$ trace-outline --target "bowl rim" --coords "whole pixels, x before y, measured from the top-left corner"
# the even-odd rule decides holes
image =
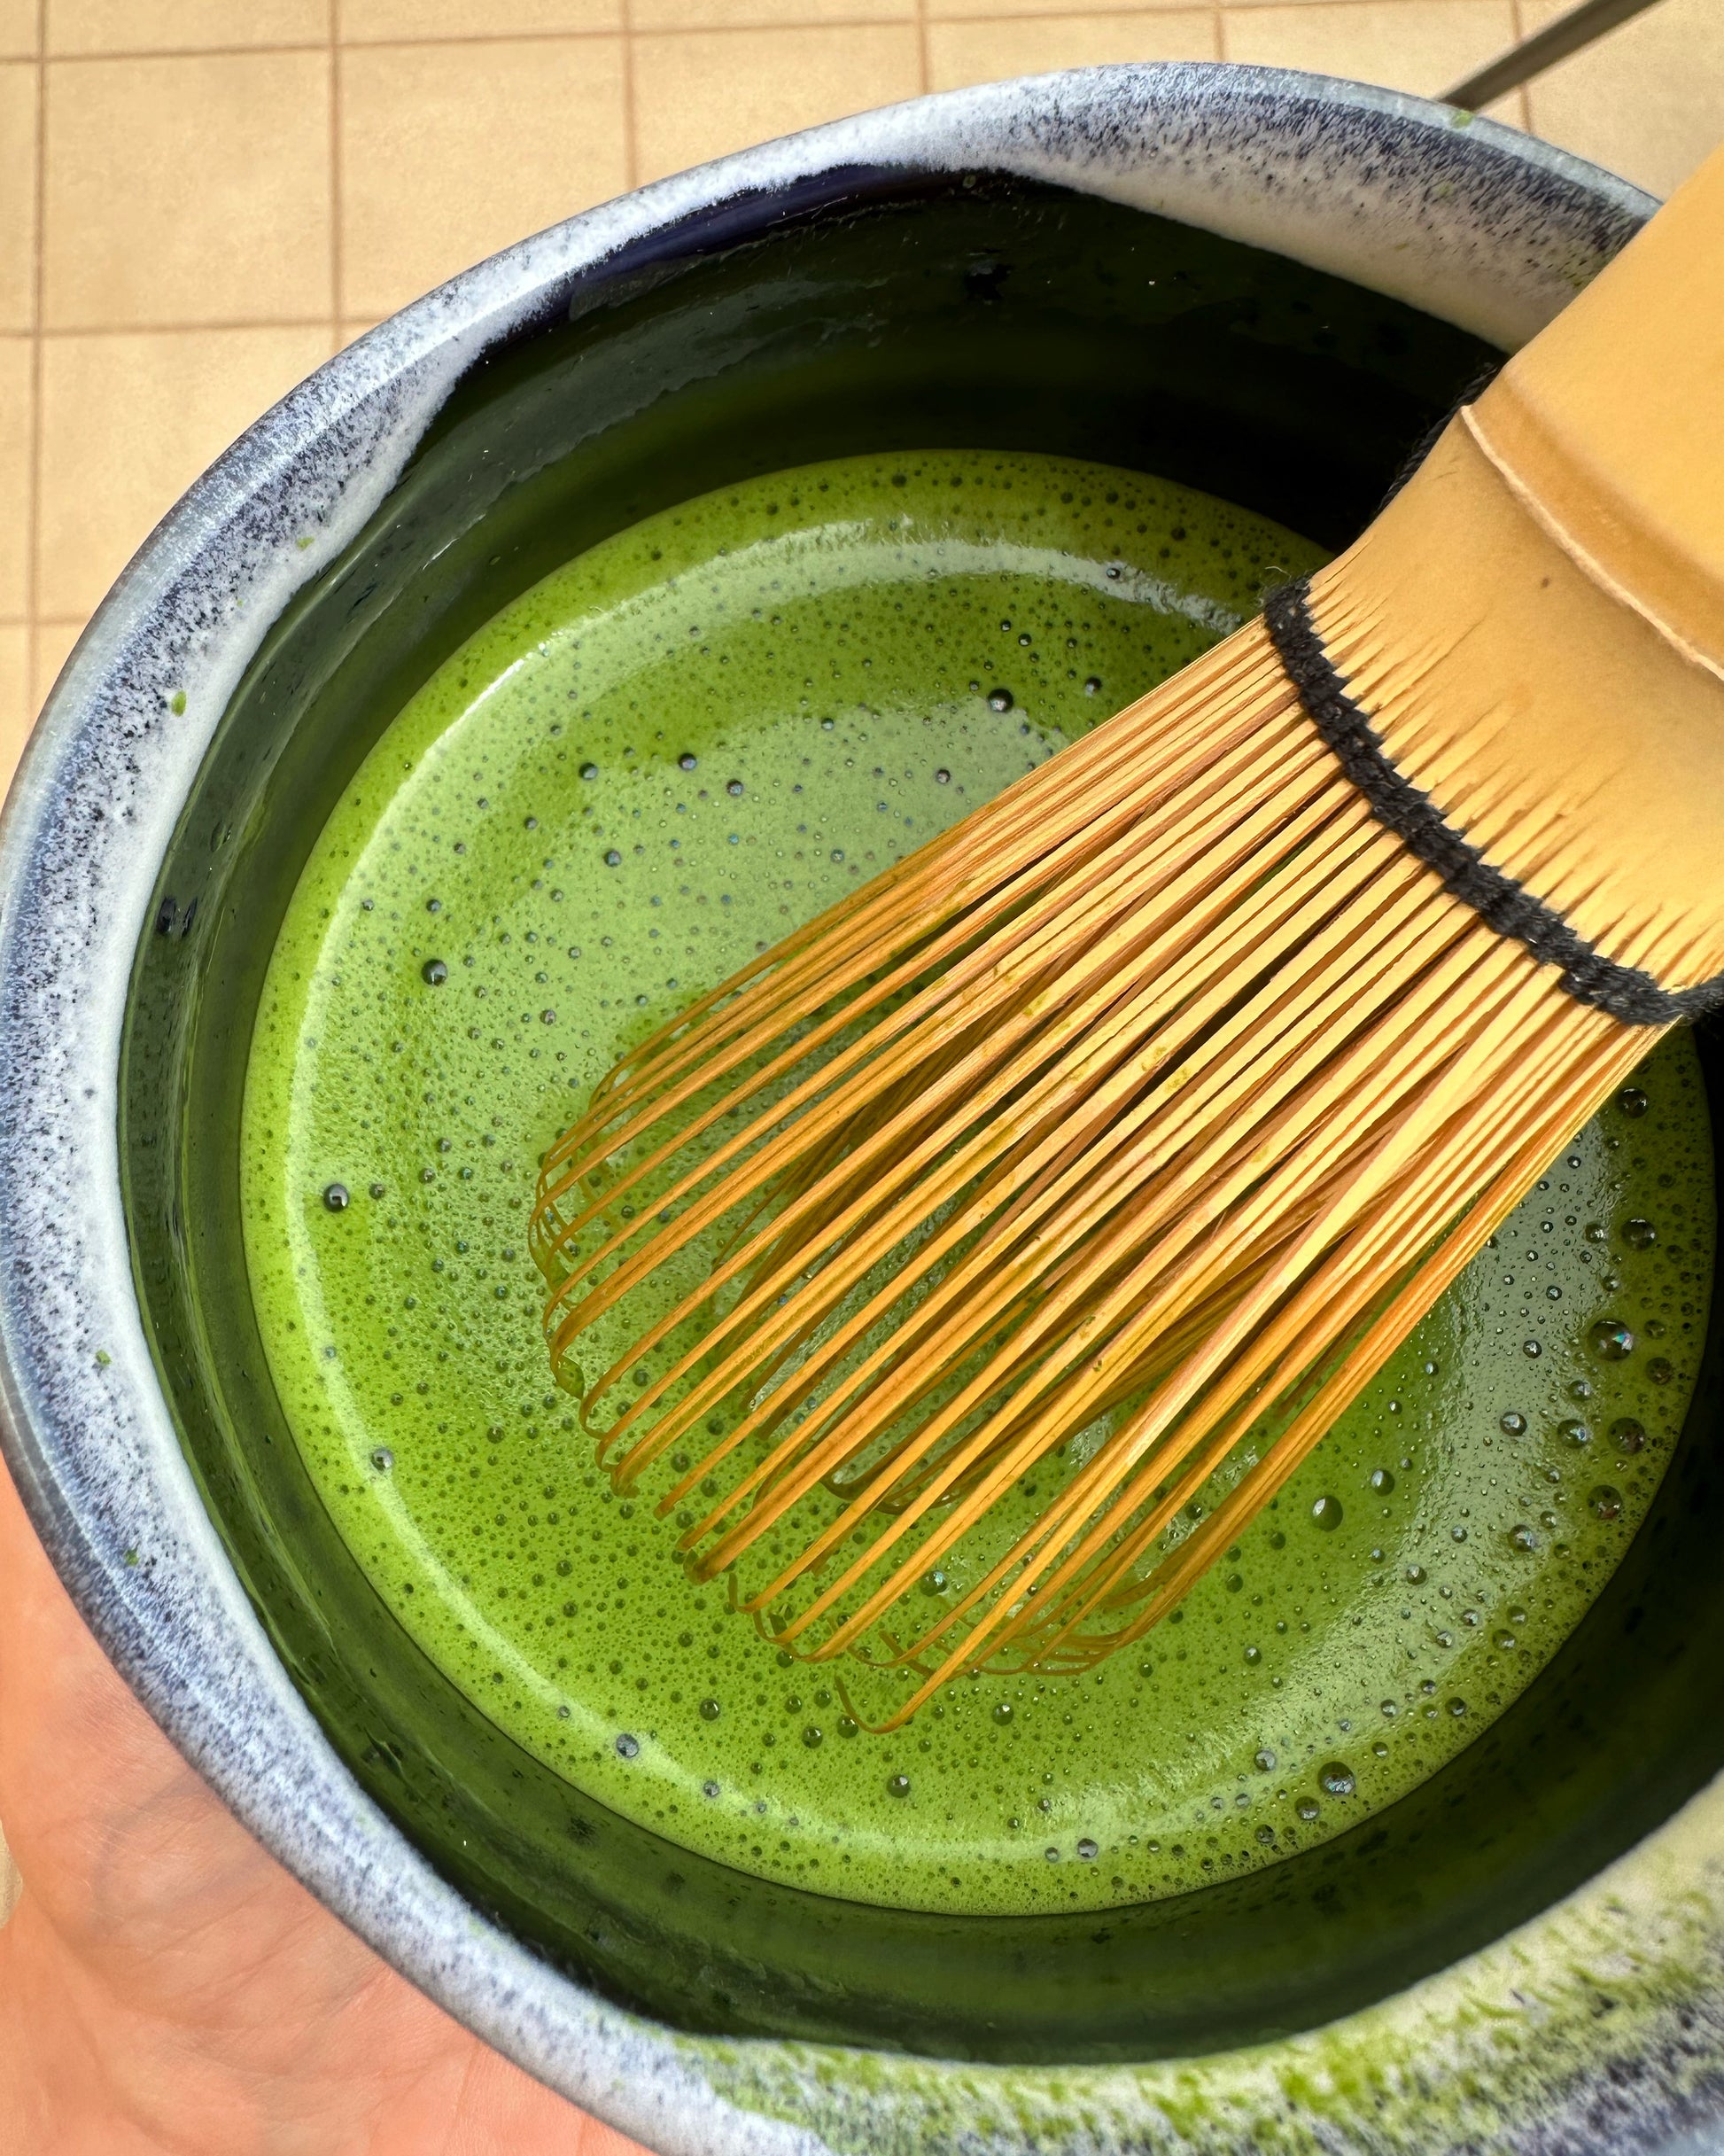
[[[986,2067],[770,2040],[695,2039],[608,2004],[482,1919],[375,1808],[339,1763],[267,1642],[198,1498],[147,1349],[131,1276],[117,1144],[120,1039],[135,953],[178,812],[237,681],[291,595],[337,556],[381,503],[457,379],[489,347],[640,263],[897,173],[990,169],[1070,186],[1263,246],[1419,306],[1510,349],[1548,321],[1651,213],[1650,196],[1517,130],[1413,97],[1285,71],[1197,62],[1083,69],[938,95],[812,129],[645,187],[524,240],[415,302],[322,366],[219,458],[149,537],[89,623],[46,704],[0,822],[0,1444],[47,1550],[95,1635],[159,1725],[268,1849],[410,1981],[549,2086],[671,2156],[773,2156],[880,2147],[1548,2148],[1565,2121],[1592,2147],[1651,2148],[1713,2116],[1724,2075],[1724,1793],[1716,1783],[1606,1872],[1503,1942],[1332,2028],[1242,2051],[1122,2068]],[[1603,1985],[1618,2008],[1608,2045],[1596,2036]]]

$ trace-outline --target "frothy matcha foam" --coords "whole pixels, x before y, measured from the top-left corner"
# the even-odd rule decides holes
[[[1674,1037],[1549,1175],[1266,1513],[1147,1643],[1080,1677],[967,1679],[888,1738],[855,1728],[827,1670],[797,1664],[678,1570],[649,1501],[614,1498],[549,1374],[526,1234],[539,1156],[619,1053],[750,956],[1194,656],[1251,611],[1264,583],[1320,559],[1309,543],[1232,507],[1138,475],[1035,456],[946,454],[851,460],[749,483],[659,516],[585,554],[506,610],[444,666],[377,744],[318,840],[283,923],[258,1021],[246,1101],[242,1172],[251,1280],[276,1384],[310,1472],[341,1532],[400,1622],[441,1669],[518,1742],[613,1809],[743,1871],[866,1902],[979,1911],[1099,1906],[1181,1892],[1310,1846],[1400,1796],[1475,1737],[1530,1682],[1602,1587],[1650,1503],[1688,1407],[1705,1323],[1713,1243],[1709,1127],[1693,1048]]]

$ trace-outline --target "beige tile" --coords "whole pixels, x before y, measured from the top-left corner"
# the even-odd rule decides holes
[[[641,180],[655,178],[814,123],[915,96],[922,85],[918,34],[911,25],[834,27],[640,36],[635,42],[634,88],[637,152]]]
[[[47,0],[45,45],[49,54],[139,52],[312,43],[326,41],[329,31],[329,0]]]
[[[914,19],[917,12],[916,0],[631,0],[631,22],[637,30],[753,27]]]
[[[31,61],[0,64],[0,331],[31,327],[34,319],[35,289],[34,237],[36,179],[37,67]]]
[[[159,517],[217,453],[330,353],[331,339],[327,327],[170,331],[50,338],[43,346],[41,486],[36,606],[43,618],[88,614]]]
[[[509,242],[622,191],[627,182],[621,40],[579,39],[352,49],[342,59],[342,314],[356,318],[382,315]]]
[[[1724,8],[1718,0],[1664,0],[1657,6],[1532,82],[1526,91],[1532,128],[1540,135],[1596,161],[1661,196],[1671,191],[1724,137]],[[1565,11],[1569,0],[1522,0],[1527,33]]]
[[[29,610],[27,564],[31,476],[33,340],[25,337],[0,338],[0,618],[23,617]]]
[[[341,37],[351,43],[392,39],[408,41],[471,37],[481,32],[487,37],[553,35],[619,28],[624,19],[621,0],[338,0]]]
[[[50,62],[48,66],[44,288],[44,321],[59,328],[274,321],[329,315],[330,295],[329,58],[324,51]]]
[[[1293,4],[1250,4],[1226,8],[1222,20],[1224,58],[1298,68],[1427,94],[1440,91],[1515,41],[1511,0],[1294,0]]]
[[[936,90],[1068,67],[1129,60],[1215,59],[1217,42],[1214,10],[1157,10],[1153,12],[1086,14],[998,22],[933,22],[928,28],[930,88]]]
[[[0,800],[4,798],[35,712],[30,671],[30,632],[24,624],[0,624]]]
[[[0,57],[33,57],[37,50],[38,30],[38,0],[0,0]]]
[[[8,779],[30,728],[83,630],[83,619],[38,621],[34,631],[34,670],[23,726],[7,759],[4,755],[5,744],[0,743],[0,760],[5,760]]]

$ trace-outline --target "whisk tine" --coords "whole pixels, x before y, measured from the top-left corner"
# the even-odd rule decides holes
[[[664,1514],[703,1495],[676,1545],[694,1578],[729,1574],[734,1602],[795,1654],[898,1667],[909,1680],[887,1728],[962,1670],[1081,1666],[1144,1634],[1286,1476],[1648,1039],[1570,1001],[1378,822],[1312,728],[1262,628],[1247,629],[702,999],[623,1062],[545,1158],[532,1231],[551,1355],[618,1487],[634,1487],[682,1446],[654,1502]],[[934,1609],[910,1599],[936,1567],[950,1582]]]

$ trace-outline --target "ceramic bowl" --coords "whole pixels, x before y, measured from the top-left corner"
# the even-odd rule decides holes
[[[1522,1701],[1423,1790],[1349,1834],[1257,1875],[1106,1919],[956,1919],[864,1910],[742,1878],[617,1819],[525,1760],[392,1627],[312,1498],[257,1354],[236,1226],[237,1092],[262,964],[299,864],[336,792],[405,697],[470,631],[570,553],[657,508],[734,478],[870,448],[995,444],[1105,458],[1209,487],[1339,545],[1366,519],[1407,450],[1491,355],[1527,338],[1624,243],[1653,206],[1623,183],[1505,128],[1394,94],[1262,70],[1177,66],[1080,72],[931,99],[817,130],[657,184],[524,242],[418,302],[320,370],[206,473],[128,568],[70,660],[19,770],[0,843],[0,1354],[8,1457],[53,1559],[101,1641],[165,1729],[266,1844],[400,1970],[530,2071],[664,2152],[1657,2148],[1724,2113],[1719,1989],[1724,1670],[1716,1345],[1658,1507],[1593,1612]]]

